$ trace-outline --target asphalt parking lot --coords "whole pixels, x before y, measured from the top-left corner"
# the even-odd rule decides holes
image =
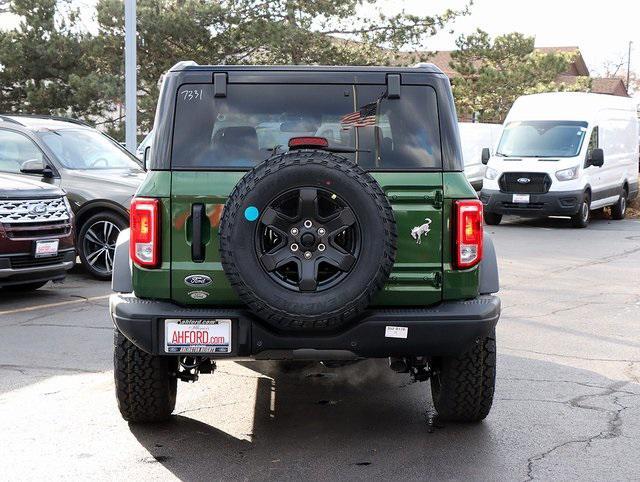
[[[638,478],[640,445],[640,220],[594,220],[588,229],[573,230],[566,220],[523,221],[513,217],[499,227],[490,227],[498,252],[501,271],[503,314],[498,330],[498,380],[494,408],[484,423],[474,426],[432,423],[428,383],[410,384],[407,376],[392,374],[384,360],[367,361],[344,369],[328,369],[319,365],[287,373],[268,363],[220,363],[215,375],[203,375],[197,384],[179,384],[177,412],[172,421],[155,427],[129,425],[121,420],[114,399],[111,366],[112,329],[107,312],[108,283],[93,281],[78,268],[63,285],[52,285],[31,294],[9,298],[0,292],[0,466],[3,479],[207,479],[491,479],[523,480],[538,479],[626,480]]]

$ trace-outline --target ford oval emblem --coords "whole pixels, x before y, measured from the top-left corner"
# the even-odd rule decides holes
[[[33,207],[31,211],[35,214],[43,214],[47,212],[48,210],[47,204],[41,203],[34,206]]]
[[[531,179],[526,177],[522,177],[517,179],[517,182],[521,184],[527,184],[531,182]]]
[[[199,287],[206,286],[210,285],[212,282],[212,278],[206,275],[198,274],[193,274],[184,278],[184,281],[187,286],[195,286]]]
[[[188,292],[188,294],[192,299],[197,300],[201,300],[206,299],[209,295],[209,293],[205,291],[199,290],[196,290]]]

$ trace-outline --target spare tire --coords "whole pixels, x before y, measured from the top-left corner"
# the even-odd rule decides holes
[[[340,156],[322,151],[300,150],[272,157],[248,172],[238,183],[226,203],[220,225],[220,252],[223,269],[235,291],[252,312],[274,327],[286,330],[329,330],[342,326],[357,317],[369,304],[388,278],[395,260],[396,246],[396,228],[391,207],[382,189],[373,178],[354,163]]]

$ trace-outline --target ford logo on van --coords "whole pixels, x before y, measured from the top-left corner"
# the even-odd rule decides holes
[[[526,177],[522,177],[517,179],[517,182],[521,184],[527,184],[531,182],[531,179]]]
[[[198,286],[198,287],[211,285],[212,281],[212,278],[206,275],[197,274],[193,274],[184,278],[185,284],[189,286]]]

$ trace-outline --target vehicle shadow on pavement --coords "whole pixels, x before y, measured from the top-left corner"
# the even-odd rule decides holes
[[[397,479],[452,478],[461,479],[500,478],[498,474],[512,478],[523,478],[528,471],[538,472],[555,461],[567,469],[579,467],[596,472],[607,468],[592,465],[604,442],[612,445],[616,458],[622,467],[639,444],[626,442],[621,438],[622,412],[640,409],[640,385],[626,381],[615,381],[592,372],[550,362],[503,355],[493,412],[485,422],[476,425],[427,423],[431,407],[428,383],[408,384],[408,377],[392,373],[384,360],[369,360],[350,367],[332,370],[316,365],[300,371],[287,372],[279,369],[276,363],[242,363],[258,373],[252,433],[241,439],[209,424],[179,414],[160,426],[130,425],[131,432],[151,455],[150,462],[160,463],[180,480],[225,479],[307,480],[392,478]],[[552,453],[569,448],[576,450],[570,462],[562,458],[562,452]],[[637,470],[627,464],[625,470]]]
[[[253,362],[241,364],[258,372],[253,428],[248,440],[237,438],[211,425],[180,415],[160,426],[130,425],[131,432],[154,458],[181,480],[212,479],[286,479],[359,478],[393,473],[393,468],[401,464],[395,458],[402,445],[407,444],[409,454],[434,449],[440,444],[439,424],[429,424],[430,396],[428,383],[410,383],[408,375],[391,373],[386,360],[368,360],[349,367],[329,370],[318,363],[299,371],[284,371],[274,362]],[[469,453],[485,443],[491,432],[490,424],[451,426],[458,435],[456,452]]]
[[[76,264],[69,272],[69,274],[65,280],[57,283],[49,282],[41,288],[34,290],[22,290],[18,288],[11,290],[0,288],[0,311],[16,309],[17,310],[28,308],[35,305],[43,305],[49,303],[55,303],[78,299],[89,296],[103,295],[110,286],[110,282],[96,280],[87,272],[81,264]]]

